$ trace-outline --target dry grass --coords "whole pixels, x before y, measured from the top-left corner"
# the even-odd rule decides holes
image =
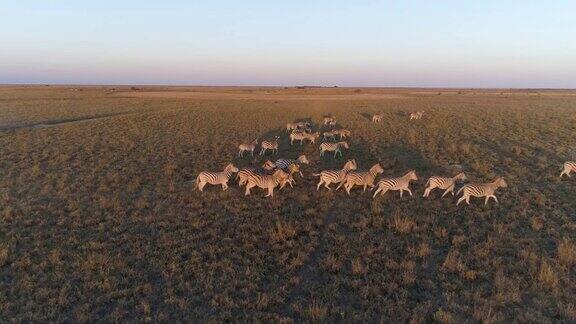
[[[125,322],[143,321],[166,322],[415,322],[574,322],[576,282],[575,273],[576,211],[574,178],[557,180],[562,161],[575,158],[576,92],[539,90],[540,96],[523,91],[459,90],[368,89],[188,88],[176,90],[203,92],[189,97],[124,97],[125,88],[86,87],[77,92],[68,87],[0,87],[0,319],[10,322]],[[312,163],[303,167],[304,179],[297,175],[295,187],[276,191],[274,199],[264,199],[261,189],[246,198],[234,179],[226,192],[208,186],[203,194],[192,191],[191,180],[202,170],[219,170],[230,161],[241,167],[259,165],[272,156],[237,159],[238,142],[281,134],[279,157],[295,158],[304,153]],[[354,156],[362,170],[380,161],[388,177],[416,168],[420,180],[411,185],[414,197],[375,199],[357,189],[349,196],[341,191],[315,190],[315,172],[342,167],[343,161]],[[335,116],[339,124],[353,131],[343,158],[320,158],[316,144],[290,147],[283,126],[297,119],[310,119],[317,125],[327,113]],[[470,206],[456,206],[451,194],[440,200],[440,191],[423,200],[423,183],[429,175],[452,175],[461,170],[473,181],[487,181],[498,175],[506,177],[510,187],[496,191],[500,204],[473,199]],[[408,122],[407,111],[427,111],[422,121]],[[383,122],[375,125],[369,118],[374,113],[383,113]],[[135,92],[171,90],[145,87]]]

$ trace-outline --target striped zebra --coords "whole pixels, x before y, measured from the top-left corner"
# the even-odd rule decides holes
[[[194,181],[194,191],[197,187],[197,189],[202,192],[204,187],[206,184],[217,185],[221,185],[223,190],[224,191],[228,189],[228,183],[229,179],[233,173],[238,172],[238,168],[231,163],[226,166],[222,172],[218,172],[206,171],[201,172]]]
[[[320,156],[324,156],[324,151],[334,152],[334,158],[336,158],[338,153],[342,156],[341,148],[348,149],[349,149],[349,146],[347,142],[343,141],[340,142],[335,143],[329,142],[323,142],[320,146]]]
[[[374,123],[378,123],[382,122],[383,118],[383,114],[374,114],[372,118],[372,120]]]
[[[378,174],[380,174],[384,171],[380,165],[381,164],[376,164],[367,171],[349,171],[346,175],[344,181],[342,181],[336,189],[337,191],[343,184],[349,196],[351,188],[353,188],[356,185],[363,186],[364,193],[367,187],[374,188],[374,181]]]
[[[290,134],[291,145],[293,145],[293,142],[296,140],[300,141],[300,145],[302,145],[304,140],[308,140],[313,144],[314,144],[316,139],[319,138],[320,134],[318,132],[314,133],[308,133],[299,131],[295,131]]]
[[[298,127],[299,126],[295,123],[287,123],[286,128],[287,131],[290,132],[297,129]]]
[[[576,162],[572,161],[569,161],[564,163],[562,173],[560,174],[560,178],[564,177],[562,176],[564,175],[568,175],[566,176],[571,177],[571,172],[576,172]]]
[[[496,190],[501,187],[506,189],[507,184],[502,177],[497,177],[493,182],[480,184],[469,184],[462,187],[457,193],[463,192],[462,197],[458,200],[457,205],[464,201],[469,205],[469,200],[471,196],[476,197],[485,197],[485,206],[491,197],[497,202],[499,202],[494,194]]]
[[[424,114],[424,111],[420,111],[416,112],[410,113],[410,120],[417,120],[422,118]]]
[[[334,124],[335,126],[336,121],[335,117],[329,116],[325,116],[323,119],[323,124],[326,125],[330,125]]]
[[[287,180],[289,175],[281,169],[275,171],[272,175],[252,174],[249,176],[246,184],[246,188],[245,195],[250,195],[250,191],[253,187],[257,187],[268,190],[268,194],[264,197],[273,197],[273,192],[275,188],[283,182]]]
[[[274,163],[274,167],[287,171],[290,166],[295,165],[300,166],[300,164],[309,164],[309,161],[305,155],[300,155],[296,160],[290,159],[282,159],[284,158],[279,159],[275,162]],[[298,171],[303,178],[302,174],[299,169]]]
[[[254,150],[255,150],[258,143],[258,139],[255,139],[253,142],[249,143],[244,143],[239,145],[239,150],[238,155],[239,157],[243,157],[244,152],[250,152],[252,157],[253,155],[254,157]]]
[[[457,181],[463,181],[468,180],[466,176],[462,171],[453,177],[444,177],[434,176],[430,177],[426,184],[427,188],[425,190],[423,197],[428,197],[433,189],[437,188],[445,190],[441,197],[443,197],[450,192],[454,197],[454,192],[455,186]]]
[[[346,139],[346,138],[351,136],[351,131],[350,131],[346,129],[338,129],[333,131],[334,133],[340,136],[340,139]]]
[[[265,154],[268,150],[272,150],[273,155],[278,153],[279,142],[278,144],[278,142],[279,136],[275,136],[272,140],[263,140],[261,143],[261,149],[260,154],[261,156]]]
[[[244,168],[238,171],[237,175],[238,183],[239,187],[245,185],[250,175],[255,173],[262,174],[266,174],[271,171],[275,169],[275,167],[274,163],[268,160],[263,164],[264,165],[260,168],[255,168],[251,167],[247,168]]]
[[[333,131],[328,131],[323,133],[323,140],[335,140],[335,136],[340,134],[335,130],[331,130]]]
[[[408,192],[412,197],[412,193],[409,188],[410,182],[418,180],[416,173],[413,169],[403,176],[398,178],[393,178],[381,179],[377,184],[377,188],[373,196],[374,199],[380,192],[383,196],[388,190],[396,191],[400,191],[400,198],[402,198],[404,190]]]
[[[315,176],[319,176],[320,178],[319,182],[317,186],[317,192],[323,183],[324,187],[331,191],[331,189],[329,185],[333,183],[341,183],[344,179],[346,175],[349,171],[357,169],[357,164],[355,160],[350,160],[346,162],[341,170],[325,170],[318,174],[312,174]]]

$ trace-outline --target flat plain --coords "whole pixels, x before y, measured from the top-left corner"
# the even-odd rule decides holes
[[[576,159],[576,90],[309,88],[4,86],[0,88],[0,321],[249,321],[442,322],[576,322],[576,177],[559,179],[562,163]],[[261,165],[266,159],[295,158],[304,153],[312,163],[303,167],[304,178],[296,177],[295,187],[276,191],[272,200],[260,189],[247,198],[232,178],[229,191],[210,185],[202,193],[193,190],[193,180],[203,170],[221,170],[229,161],[240,167]],[[399,176],[414,168],[420,180],[412,185],[414,196],[399,197],[396,191],[372,200],[371,193],[317,190],[314,174],[324,169],[339,168],[352,157],[363,170],[379,161],[386,176]],[[351,130],[350,147],[341,158],[319,157],[318,144],[290,145],[284,125],[297,120],[312,120],[317,130],[324,115],[334,115],[339,126]],[[497,191],[500,204],[473,198],[470,205],[458,205],[452,196],[440,199],[441,190],[423,199],[425,180],[432,175],[453,175],[463,169],[471,182],[486,182],[502,175],[509,185]],[[239,143],[281,135],[279,155],[237,158]],[[426,112],[423,119],[409,122],[408,113],[421,110]],[[371,123],[373,113],[383,113],[383,123]]]

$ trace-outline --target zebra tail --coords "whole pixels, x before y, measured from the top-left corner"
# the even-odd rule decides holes
[[[311,175],[318,177],[316,176],[321,176],[321,173],[316,173],[318,174],[315,173]]]

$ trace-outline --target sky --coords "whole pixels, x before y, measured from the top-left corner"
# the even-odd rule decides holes
[[[28,83],[73,84],[250,85],[292,85],[414,87],[576,88],[576,0],[505,0],[459,1],[453,0],[359,1],[323,0],[267,1],[253,0],[237,1],[227,0],[193,1],[111,0],[89,1],[67,0],[0,0],[0,84]]]

